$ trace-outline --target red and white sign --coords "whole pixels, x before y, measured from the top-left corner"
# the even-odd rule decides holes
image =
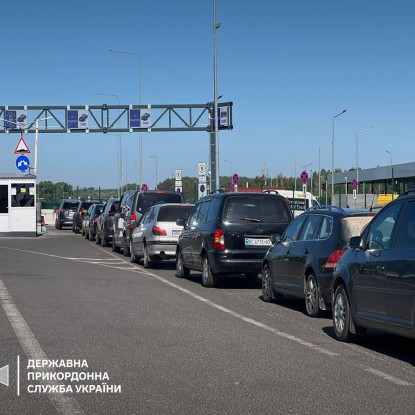
[[[31,152],[23,138],[24,137],[21,137],[14,151],[14,154],[30,154]]]

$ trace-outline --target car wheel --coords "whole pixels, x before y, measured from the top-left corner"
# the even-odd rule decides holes
[[[132,242],[131,240],[130,242],[130,254],[131,262],[133,263],[137,263],[138,261],[138,259],[133,249]]]
[[[61,230],[62,230],[62,224],[58,224],[58,229]]]
[[[146,268],[150,268],[151,266],[151,261],[149,256],[147,247],[145,243],[144,242],[143,251],[143,267]]]
[[[176,254],[176,276],[180,278],[188,278],[190,275],[190,270],[184,266],[182,253],[178,250]]]
[[[89,241],[93,241],[95,239],[93,234],[92,234],[90,230],[89,235]]]
[[[102,236],[101,239],[101,246],[103,247],[107,247],[109,244],[107,238],[106,240],[104,236]]]
[[[119,253],[120,252],[120,248],[117,246],[116,246],[115,242],[115,238],[113,238],[112,243],[112,251],[115,252]]]
[[[75,234],[79,234],[80,232],[79,228],[75,225],[75,226],[74,230]]]
[[[262,283],[262,294],[263,300],[267,302],[271,302],[273,301],[272,288],[272,282],[270,266],[267,264],[265,264],[261,277]]]
[[[352,337],[352,333],[350,331],[350,306],[348,298],[345,287],[342,283],[337,288],[335,292],[334,300],[333,313],[333,325],[336,338],[341,341],[346,342],[350,341]]]
[[[218,279],[219,281],[218,275],[212,272],[207,255],[206,254],[203,258],[202,263],[202,284],[203,286],[208,288],[212,287],[216,287],[218,284]]]
[[[89,239],[89,233],[85,232],[87,231],[82,231],[82,235],[84,235],[85,239]]]
[[[318,285],[314,274],[310,274],[307,278],[306,284],[305,297],[305,302],[306,310],[307,314],[311,317],[318,317],[320,314],[319,302],[319,298]]]
[[[124,256],[129,257],[130,255],[130,251],[129,247],[127,243],[126,237],[124,237],[124,243],[123,252]]]
[[[95,238],[95,241],[97,245],[101,244],[101,238],[98,233],[98,231]]]

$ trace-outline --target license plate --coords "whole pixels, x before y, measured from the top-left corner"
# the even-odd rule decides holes
[[[180,234],[181,230],[172,230],[172,235],[174,236],[178,236]]]
[[[245,238],[245,246],[271,246],[272,244],[270,239],[268,238]]]

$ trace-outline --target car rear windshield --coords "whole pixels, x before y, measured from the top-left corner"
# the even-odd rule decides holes
[[[181,193],[163,193],[165,192],[149,193],[144,192],[139,194],[137,202],[137,212],[143,213],[149,208],[154,205],[158,203],[183,203],[183,197]]]
[[[366,215],[364,216],[351,216],[343,217],[341,220],[342,237],[343,241],[348,243],[351,237],[355,236],[359,236],[364,228],[370,221],[374,215]]]
[[[64,205],[63,203],[62,209],[76,210],[78,206],[78,202],[64,202]]]
[[[188,219],[189,215],[193,208],[193,206],[176,205],[178,206],[165,206],[161,207],[159,211],[157,220],[161,222],[176,222],[177,219],[180,218]]]
[[[229,197],[225,206],[224,219],[230,222],[250,222],[283,223],[289,223],[293,220],[287,203],[284,198],[278,197],[245,196],[247,197]]]

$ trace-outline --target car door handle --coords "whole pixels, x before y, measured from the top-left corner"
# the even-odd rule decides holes
[[[304,250],[304,254],[307,255],[309,254],[309,250],[307,248]]]

